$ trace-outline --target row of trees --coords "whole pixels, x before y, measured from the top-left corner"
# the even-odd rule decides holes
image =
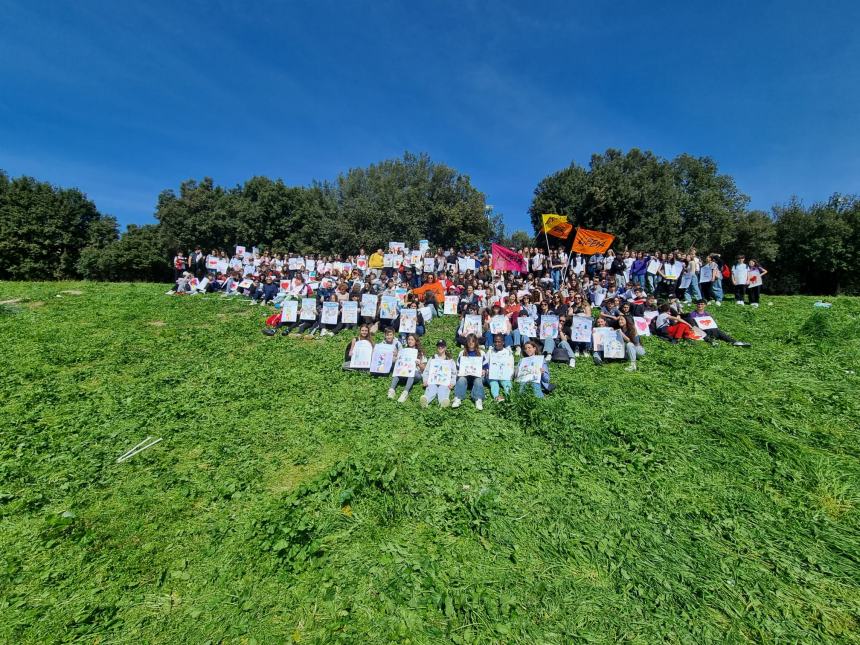
[[[860,262],[860,199],[835,195],[826,202],[807,207],[794,199],[784,206],[775,206],[771,214],[746,208],[750,199],[740,191],[731,176],[720,173],[713,159],[683,154],[671,160],[661,158],[650,152],[632,149],[626,153],[611,148],[603,154],[593,155],[587,168],[574,164],[541,180],[536,189],[530,209],[531,220],[536,232],[540,229],[542,213],[564,214],[575,225],[614,233],[617,237],[614,249],[663,250],[696,248],[702,252],[719,252],[732,260],[739,252],[758,259],[770,272],[767,282],[771,291],[790,293],[860,293],[860,281],[856,268]]]
[[[27,177],[12,179],[0,170],[0,279],[84,278],[106,280],[167,280],[171,274],[169,260],[177,250],[229,248],[237,244],[258,244],[275,252],[347,253],[386,245],[391,239],[412,242],[425,238],[438,245],[470,248],[496,240],[517,247],[534,243],[533,235],[519,230],[506,239],[501,217],[487,210],[484,195],[462,174],[423,155],[405,154],[402,158],[348,171],[332,182],[316,182],[309,186],[287,186],[281,181],[258,176],[230,189],[215,185],[211,179],[185,181],[177,191],[165,190],[159,196],[155,214],[158,224],[130,227],[120,236],[115,218],[102,214],[79,190],[59,188]],[[732,177],[720,173],[712,159],[681,155],[670,161],[634,148],[626,153],[614,149],[593,157],[587,168],[574,164],[543,179],[536,188],[530,212],[535,231],[539,231],[542,213],[563,213],[576,225],[613,232],[617,235],[616,249],[659,250],[695,247],[702,251],[718,251],[731,258],[740,251],[757,258],[771,271],[768,287],[775,292],[860,293],[860,281],[854,268],[860,261],[860,200],[836,195],[828,201],[807,207],[795,200],[768,213],[747,209],[749,198],[739,191]]]

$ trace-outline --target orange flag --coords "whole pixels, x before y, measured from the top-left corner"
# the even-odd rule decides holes
[[[614,235],[602,232],[581,228],[577,228],[576,235],[572,247],[572,251],[590,255],[597,253],[603,253],[608,250],[615,238]]]
[[[573,227],[568,221],[566,216],[554,214],[542,214],[543,225],[541,231],[553,236],[564,239],[568,237]]]

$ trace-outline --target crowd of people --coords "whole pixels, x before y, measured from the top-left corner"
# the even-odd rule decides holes
[[[234,253],[195,251],[175,256],[176,283],[170,294],[220,293],[275,307],[262,333],[321,338],[353,329],[344,357],[344,369],[362,370],[391,379],[388,396],[395,399],[398,386],[404,385],[398,401],[405,402],[416,381],[425,387],[420,403],[457,407],[470,397],[481,410],[487,387],[493,400],[503,401],[516,384],[540,397],[552,390],[549,365],[559,362],[575,368],[577,357],[588,356],[597,366],[615,361],[627,363],[627,371],[634,371],[645,352],[641,337],[651,335],[673,343],[689,341],[723,342],[749,347],[720,329],[707,306],[721,306],[726,289],[733,292],[736,304],[758,306],[763,277],[768,272],[754,260],[738,256],[731,266],[715,253],[700,259],[695,249],[663,253],[623,251],[588,256],[530,248],[522,249],[520,271],[494,270],[490,251],[430,250],[425,243],[413,250],[394,242],[388,249],[346,257],[282,255],[237,247]],[[433,354],[425,354],[421,342],[430,321],[441,314],[460,317],[453,343],[458,349],[454,358],[445,339],[437,340]],[[374,338],[380,331],[384,337],[377,343]]]

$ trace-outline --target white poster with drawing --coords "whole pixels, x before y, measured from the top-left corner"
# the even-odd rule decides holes
[[[541,372],[544,365],[544,359],[542,356],[522,357],[517,372],[517,381],[525,383],[539,383],[541,378]]]
[[[518,329],[520,332],[521,336],[528,338],[537,338],[537,331],[536,322],[533,317],[524,316],[518,317]]]
[[[416,348],[402,348],[399,353],[394,365],[394,375],[400,377],[407,378],[411,378],[415,376],[417,371],[418,351]]]
[[[456,315],[459,300],[459,296],[455,295],[446,295],[444,301],[444,306],[443,313],[446,315]]]
[[[356,324],[358,321],[358,303],[354,301],[344,301],[341,305],[342,310],[341,315],[341,319],[344,324]]]
[[[603,357],[609,359],[615,359],[624,358],[624,345],[617,337],[613,339],[605,342],[603,350]]]
[[[586,316],[573,316],[571,319],[571,342],[588,343],[591,341],[592,336],[593,318]]]
[[[300,318],[303,321],[311,321],[315,320],[317,315],[316,308],[316,298],[303,298],[301,303]]]
[[[377,313],[378,296],[373,294],[363,294],[361,300],[361,316],[371,318],[375,318]]]
[[[503,351],[501,352],[494,352],[490,354],[488,376],[489,380],[504,381],[509,381],[513,378],[514,364],[514,358],[510,351]]]
[[[400,318],[399,333],[414,334],[417,330],[417,316],[418,312],[417,309],[403,309],[400,313]]]
[[[340,303],[336,302],[324,302],[322,307],[321,320],[321,324],[333,325],[337,325],[340,308]]]
[[[464,317],[463,331],[463,335],[466,336],[473,334],[480,337],[481,335],[482,321],[480,315],[470,314]]]
[[[370,368],[373,351],[373,346],[368,340],[358,340],[353,347],[350,363],[350,367],[354,369],[368,369]]]

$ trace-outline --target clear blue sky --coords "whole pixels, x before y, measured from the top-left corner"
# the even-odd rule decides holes
[[[528,228],[527,209],[536,183],[548,174],[609,147],[650,149],[667,158],[682,152],[712,156],[751,198],[753,207],[767,209],[795,194],[808,203],[826,198],[833,192],[860,193],[860,2],[558,2],[217,2],[0,2],[0,166],[13,176],[27,174],[65,186],[77,186],[123,224],[151,222],[158,193],[187,179],[208,176],[228,187],[257,174],[283,178],[289,184],[303,184],[409,151],[424,152],[470,176],[512,229]]]

